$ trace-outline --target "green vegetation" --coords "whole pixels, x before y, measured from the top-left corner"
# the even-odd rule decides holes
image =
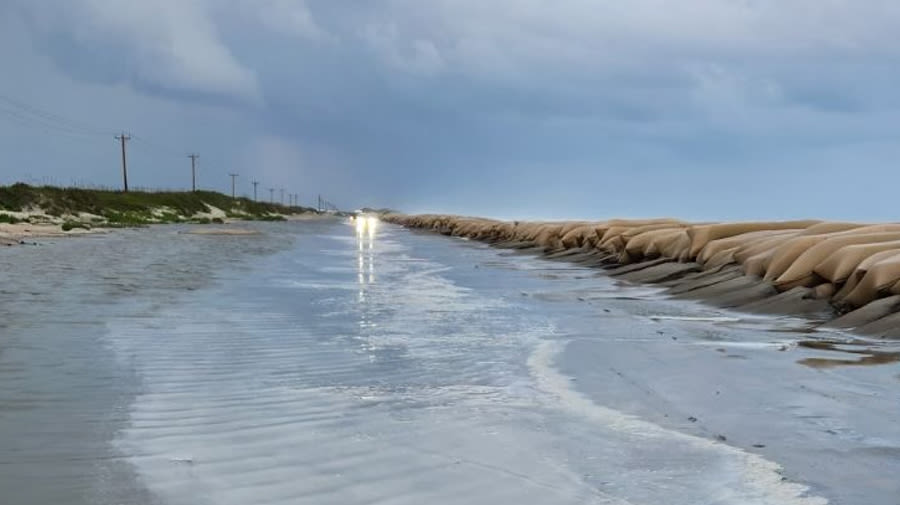
[[[15,224],[23,222],[23,220],[18,218],[15,216],[5,213],[0,213],[0,223],[11,224]]]
[[[221,218],[208,215],[211,207],[223,210],[226,216],[233,219],[273,221],[284,220],[284,214],[317,212],[312,208],[289,207],[242,198],[233,199],[229,196],[212,191],[182,192],[125,192],[43,186],[39,187],[19,183],[11,186],[0,186],[0,211],[24,211],[39,208],[45,213],[63,221],[63,225],[72,229],[86,223],[97,226],[121,227],[163,223],[224,223]],[[14,216],[0,212],[0,222],[5,223],[21,222]],[[94,215],[83,219],[76,218],[83,213]]]
[[[70,221],[66,220],[61,226],[62,230],[67,232],[77,228],[82,229],[91,230],[91,225],[77,221]]]

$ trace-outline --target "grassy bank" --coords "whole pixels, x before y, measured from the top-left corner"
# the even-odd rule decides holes
[[[234,198],[220,193],[208,191],[186,192],[125,192],[16,184],[11,186],[0,186],[0,223],[15,223],[19,222],[60,224],[64,230],[92,226],[135,226],[163,223],[202,223],[223,222],[228,219],[249,220],[284,220],[286,215],[316,213],[315,209],[303,207],[291,207],[255,201],[245,198]]]

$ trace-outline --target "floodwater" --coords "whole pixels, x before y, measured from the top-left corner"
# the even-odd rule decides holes
[[[4,504],[478,504],[899,504],[900,497],[900,387],[895,346],[836,333],[813,332],[804,321],[741,315],[663,298],[655,288],[620,285],[599,272],[384,225],[370,232],[336,221],[251,224],[262,236],[185,235],[187,228],[164,226],[0,250],[0,501]]]

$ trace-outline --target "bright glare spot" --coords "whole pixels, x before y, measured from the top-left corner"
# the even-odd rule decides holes
[[[367,234],[371,237],[374,237],[376,231],[379,223],[378,217],[372,216],[358,216],[350,220],[354,223],[357,234],[361,236]]]

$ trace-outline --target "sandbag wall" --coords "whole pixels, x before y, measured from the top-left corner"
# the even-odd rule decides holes
[[[836,318],[852,311],[856,314],[839,318],[836,322],[849,321],[856,328],[893,315],[900,309],[900,224],[863,224],[809,220],[772,222],[717,223],[688,223],[673,219],[613,220],[598,222],[510,222],[446,215],[413,215],[388,214],[382,220],[411,228],[430,230],[442,234],[487,242],[499,247],[526,249],[552,257],[577,259],[579,263],[607,268],[643,282],[663,282],[682,294],[720,282],[737,290],[746,290],[752,280],[756,295],[751,299],[712,290],[712,296],[758,304],[765,298],[816,300],[829,307]],[[897,324],[881,321],[879,328],[900,326],[900,315]],[[895,336],[893,331],[878,331],[883,336]],[[878,309],[864,310],[875,301]]]

